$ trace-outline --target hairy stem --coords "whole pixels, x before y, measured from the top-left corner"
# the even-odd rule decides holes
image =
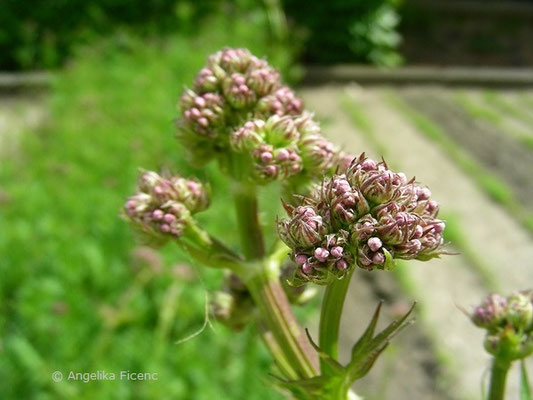
[[[509,361],[494,357],[490,377],[490,386],[489,391],[488,400],[503,400],[505,391],[506,380],[507,374],[511,364]]]
[[[343,307],[346,295],[353,273],[353,271],[341,280],[337,280],[327,286],[323,297],[321,311],[319,327],[319,347],[334,359],[338,361],[338,342],[340,325]],[[326,372],[327,365],[321,361],[321,369],[322,373]]]

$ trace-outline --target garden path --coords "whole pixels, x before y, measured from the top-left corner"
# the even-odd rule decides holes
[[[533,258],[533,243],[531,234],[503,208],[491,200],[475,182],[469,172],[462,169],[437,145],[424,134],[391,98],[412,106],[406,99],[429,100],[427,108],[436,107],[439,103],[433,100],[436,94],[455,107],[453,90],[429,87],[405,88],[365,88],[353,84],[341,86],[326,86],[307,88],[300,91],[308,108],[316,111],[318,117],[324,119],[324,130],[329,137],[347,151],[357,154],[363,150],[373,157],[380,157],[383,152],[390,164],[429,186],[435,199],[439,200],[444,218],[453,219],[454,229],[460,232],[460,242],[455,245],[460,254],[452,257],[448,256],[425,263],[411,262],[401,265],[393,280],[390,274],[379,272],[358,275],[372,275],[370,290],[367,279],[356,279],[350,290],[346,308],[359,310],[356,315],[346,311],[343,322],[342,341],[346,352],[360,333],[361,321],[366,321],[378,297],[394,300],[391,309],[405,307],[406,298],[419,301],[418,319],[422,322],[408,329],[398,341],[396,352],[366,379],[386,383],[386,390],[397,399],[420,398],[443,399],[447,398],[468,399],[479,398],[480,379],[489,359],[482,349],[483,332],[472,326],[459,309],[476,303],[491,289],[505,293],[530,286],[533,281],[533,269],[530,262]],[[509,398],[517,398],[518,376],[513,370]],[[445,133],[458,125],[441,118],[435,122]],[[368,398],[385,398],[388,396],[373,396],[360,390]],[[376,295],[376,281],[381,288]],[[359,108],[355,114],[350,108]]]

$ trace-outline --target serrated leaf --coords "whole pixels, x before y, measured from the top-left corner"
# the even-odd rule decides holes
[[[525,361],[521,359],[521,369],[520,390],[520,400],[532,400],[531,389],[529,384]]]

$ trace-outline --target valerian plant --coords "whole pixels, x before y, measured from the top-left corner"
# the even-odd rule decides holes
[[[512,363],[518,360],[522,360],[522,377],[521,388],[522,392],[521,400],[532,399],[525,369],[524,359],[533,353],[533,290],[526,290],[513,293],[507,297],[496,294],[489,295],[478,306],[474,307],[470,314],[471,321],[477,326],[487,331],[484,343],[485,350],[493,356],[491,369],[488,400],[500,400],[504,398],[507,375]]]
[[[201,165],[214,160],[231,180],[241,244],[239,253],[235,252],[203,229],[194,215],[210,207],[210,188],[199,180],[144,171],[140,177],[136,193],[127,200],[123,213],[135,229],[154,242],[173,241],[185,249],[198,264],[228,271],[224,287],[213,296],[212,309],[214,315],[229,326],[237,330],[257,320],[260,333],[277,366],[277,383],[298,399],[339,399],[357,398],[350,390],[352,383],[366,374],[394,335],[408,325],[410,312],[380,332],[376,330],[381,304],[377,308],[361,338],[353,346],[350,360],[345,366],[339,362],[338,351],[339,326],[345,297],[354,269],[392,270],[397,259],[423,261],[445,254],[443,236],[444,222],[437,218],[439,208],[427,187],[389,168],[385,161],[375,161],[362,154],[356,157],[344,154],[325,138],[312,113],[305,110],[302,101],[281,81],[279,73],[264,60],[256,57],[247,50],[226,48],[209,57],[206,65],[197,75],[190,89],[186,89],[179,102],[181,115],[177,121],[178,139],[183,145],[192,164]],[[265,248],[263,229],[259,218],[258,187],[280,182],[282,202],[287,215],[277,220],[279,240],[268,252]],[[311,294],[313,285],[325,286],[317,343],[300,327],[291,310],[291,304],[304,304]]]

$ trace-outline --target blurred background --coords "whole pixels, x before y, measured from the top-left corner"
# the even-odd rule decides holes
[[[227,196],[228,184],[214,166],[198,171],[185,164],[183,150],[174,138],[177,99],[210,54],[224,46],[243,46],[274,63],[316,114],[327,137],[355,155],[364,151],[428,185],[440,203],[448,240],[459,255],[425,263],[403,263],[392,273],[357,271],[346,305],[341,341],[347,353],[379,299],[385,299],[389,319],[404,311],[411,301],[418,301],[417,323],[402,334],[356,390],[368,399],[477,399],[488,359],[482,348],[483,333],[470,324],[460,309],[476,303],[489,291],[507,292],[533,287],[533,0],[485,0],[330,0],[322,3],[299,0],[146,0],[58,0],[49,2],[2,0],[0,4],[0,399],[283,399],[269,387],[270,358],[250,327],[236,334],[214,321],[190,341],[176,343],[206,326],[206,299],[222,282],[220,273],[196,267],[175,245],[156,250],[137,245],[127,225],[118,216],[125,197],[133,191],[139,167],[157,170],[166,168],[209,181],[213,189],[213,207],[199,216],[210,231],[236,248],[233,205]],[[157,382],[105,381],[55,383],[51,373],[119,371],[158,373]],[[261,196],[265,211],[262,218],[271,239],[275,234],[275,216],[279,211],[277,189],[269,186]],[[318,299],[297,313],[305,326],[316,327]],[[514,372],[509,379],[514,392],[519,379]]]

